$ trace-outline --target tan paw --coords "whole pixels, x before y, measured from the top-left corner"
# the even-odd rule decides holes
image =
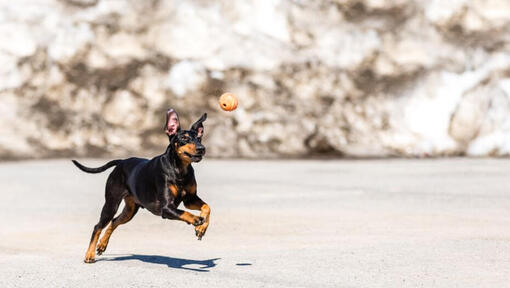
[[[108,244],[107,242],[100,242],[97,246],[96,253],[97,251],[97,255],[102,255],[103,253],[106,249]]]
[[[205,234],[208,227],[208,223],[206,222],[199,226],[196,226],[195,228],[196,236],[198,237],[198,241],[199,239],[200,241]]]
[[[91,264],[95,262],[95,258],[93,257],[86,257],[84,261],[86,263]]]

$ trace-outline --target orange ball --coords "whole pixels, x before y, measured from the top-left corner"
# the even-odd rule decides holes
[[[236,96],[232,93],[227,92],[227,93],[222,94],[219,99],[220,108],[226,111],[232,111],[236,109],[238,105],[238,100]]]

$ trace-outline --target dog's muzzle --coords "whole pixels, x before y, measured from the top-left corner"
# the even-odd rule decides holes
[[[193,162],[197,162],[201,161],[204,155],[206,150],[204,146],[198,146],[200,147],[196,147],[196,152],[195,154],[191,154],[186,152],[185,153],[191,160]]]

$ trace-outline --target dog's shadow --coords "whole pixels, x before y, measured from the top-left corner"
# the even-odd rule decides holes
[[[222,258],[217,258],[205,260],[196,260],[177,258],[155,255],[145,255],[131,254],[133,255],[110,257],[112,258],[105,258],[97,259],[97,261],[118,261],[137,260],[148,263],[166,265],[170,268],[189,270],[193,271],[202,272],[209,272],[209,268],[215,267],[217,264],[214,262]],[[198,265],[201,266],[196,268],[188,267],[184,267],[188,265]]]

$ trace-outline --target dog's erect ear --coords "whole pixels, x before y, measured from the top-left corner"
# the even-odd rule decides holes
[[[164,129],[165,132],[168,136],[170,141],[177,133],[180,129],[180,123],[179,118],[177,112],[173,109],[168,109],[166,113],[166,119]]]
[[[167,134],[169,141],[169,143],[171,143],[173,139],[173,138],[178,134],[176,133],[180,131],[180,127],[177,132],[173,134]]]
[[[199,120],[192,125],[191,130],[197,131],[196,132],[199,138],[201,138],[202,137],[204,132],[204,128],[202,123],[207,119],[207,113],[204,113]]]

